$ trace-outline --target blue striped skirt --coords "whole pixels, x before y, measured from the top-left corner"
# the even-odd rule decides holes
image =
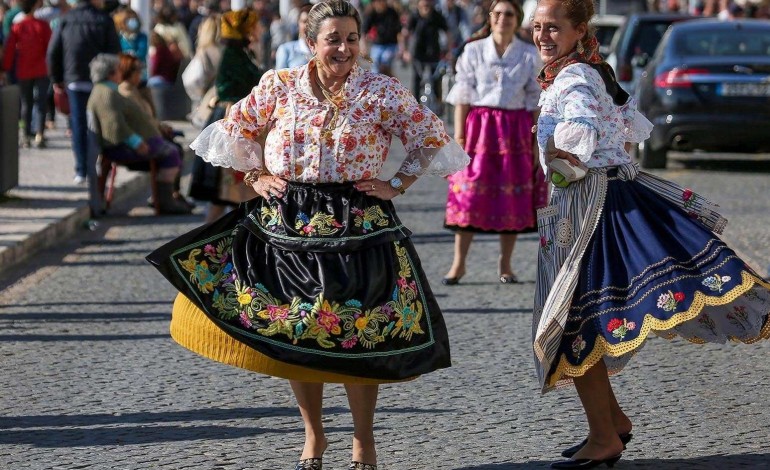
[[[652,333],[667,338],[680,336],[694,343],[737,341],[748,343],[770,337],[770,286],[714,234],[725,228],[726,220],[719,215],[714,204],[690,190],[638,170],[634,165],[593,170],[585,179],[554,191],[550,205],[540,211],[538,219],[540,246],[533,332],[536,360],[543,391],[570,383],[572,378],[581,375],[600,360],[604,360],[611,374],[618,373]]]

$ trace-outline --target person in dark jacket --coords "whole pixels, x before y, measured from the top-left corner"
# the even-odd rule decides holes
[[[440,36],[442,31],[448,34],[449,44],[452,40],[447,21],[443,14],[435,8],[434,0],[418,0],[417,12],[412,14],[402,32],[402,57],[405,62],[411,62],[414,70],[413,81],[413,91],[418,100],[422,90],[422,80],[425,69],[429,70],[430,75],[434,76],[439,63],[445,51],[441,45]],[[441,96],[441,80],[439,76],[433,80],[433,89],[437,91],[437,96]],[[410,43],[410,48],[405,46]]]
[[[73,150],[75,154],[75,184],[82,184],[86,182],[87,168],[87,130],[86,107],[93,85],[89,73],[89,62],[100,53],[118,54],[121,50],[120,42],[114,23],[110,17],[102,11],[104,0],[80,0],[76,6],[61,18],[59,26],[50,42],[47,54],[48,68],[55,88],[66,88],[70,106],[70,121]]]

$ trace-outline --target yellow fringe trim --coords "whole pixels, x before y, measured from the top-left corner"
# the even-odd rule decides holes
[[[636,351],[644,342],[651,331],[664,332],[697,317],[705,306],[717,306],[729,304],[758,284],[770,289],[770,284],[748,272],[742,270],[742,284],[721,296],[709,296],[701,292],[696,292],[695,298],[687,311],[677,313],[667,320],[660,320],[649,314],[645,315],[639,336],[633,340],[615,345],[609,344],[602,336],[598,337],[593,349],[580,365],[574,366],[562,355],[557,369],[549,378],[547,387],[551,388],[569,384],[572,378],[580,376],[606,356],[619,357]],[[747,344],[751,344],[770,337],[770,317],[765,323],[757,337],[748,339],[742,339],[731,337],[730,340]],[[667,334],[659,334],[666,339],[671,339],[679,335],[672,332]],[[692,338],[687,340],[698,345],[706,342],[699,338]],[[611,375],[620,371],[610,371]]]
[[[227,334],[212,321],[191,301],[180,292],[175,299],[170,327],[171,336],[180,345],[200,355],[222,363],[263,374],[286,379],[306,382],[358,384],[379,384],[401,382],[412,380],[417,377],[397,381],[366,378],[316,370],[279,361],[261,353]]]

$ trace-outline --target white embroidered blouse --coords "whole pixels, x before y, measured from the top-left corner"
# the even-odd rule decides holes
[[[544,153],[548,139],[553,135],[556,148],[566,151],[575,155],[590,168],[614,166],[632,162],[631,158],[624,148],[626,142],[638,143],[647,140],[654,126],[637,109],[636,101],[631,97],[624,106],[616,106],[607,92],[604,82],[599,73],[587,64],[578,63],[569,65],[559,73],[550,87],[541,93],[540,102],[541,109],[537,129],[541,164],[546,172]]]
[[[328,102],[320,102],[312,92],[310,78],[312,63],[294,68],[268,71],[249,95],[232,106],[227,117],[205,128],[190,146],[197,154],[212,164],[244,171],[267,169],[272,174],[296,182],[344,182],[377,177],[387,156],[393,134],[400,138],[408,154],[399,171],[411,175],[431,174],[445,176],[464,168],[471,160],[461,147],[447,135],[443,124],[438,117],[416,101],[408,90],[395,79],[354,66],[347,80],[342,97],[337,128],[326,128],[327,116],[334,115],[334,106]],[[257,139],[267,130],[264,150]]]
[[[501,58],[497,53],[492,36],[470,43],[465,47],[456,64],[455,83],[445,100],[453,105],[462,104],[507,109],[524,109],[531,111],[537,109],[540,92],[540,87],[536,79],[542,65],[535,46],[526,43],[516,38],[511,42]]]

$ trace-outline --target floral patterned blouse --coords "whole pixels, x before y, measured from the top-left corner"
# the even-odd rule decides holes
[[[468,44],[459,58],[456,65],[455,83],[445,100],[453,105],[464,104],[514,110],[523,109],[530,111],[537,109],[540,87],[536,79],[542,65],[535,46],[526,43],[516,38],[511,43],[500,58],[497,53],[492,36]]]
[[[199,156],[215,165],[242,171],[266,169],[273,174],[291,181],[304,182],[341,182],[372,178],[377,176],[388,154],[392,135],[400,137],[408,155],[399,170],[408,175],[432,174],[445,176],[460,170],[468,164],[469,158],[462,148],[447,135],[443,124],[438,117],[416,101],[408,90],[395,79],[368,71],[356,65],[350,73],[339,101],[340,109],[336,129],[328,126],[334,114],[334,106],[326,101],[320,102],[311,91],[310,73],[315,64],[311,63],[295,68],[268,71],[249,95],[232,106],[227,117],[206,127],[191,145]],[[257,139],[266,129],[264,151]]]
[[[541,110],[537,125],[541,164],[547,172],[543,150],[549,138],[553,135],[556,148],[572,153],[589,167],[600,167],[615,166],[631,162],[631,158],[624,148],[626,142],[638,143],[648,138],[653,126],[642,114],[637,111],[636,101],[631,97],[624,106],[616,106],[607,92],[604,82],[598,72],[589,65],[579,63],[566,66],[558,75],[551,86],[541,94],[540,101]]]

